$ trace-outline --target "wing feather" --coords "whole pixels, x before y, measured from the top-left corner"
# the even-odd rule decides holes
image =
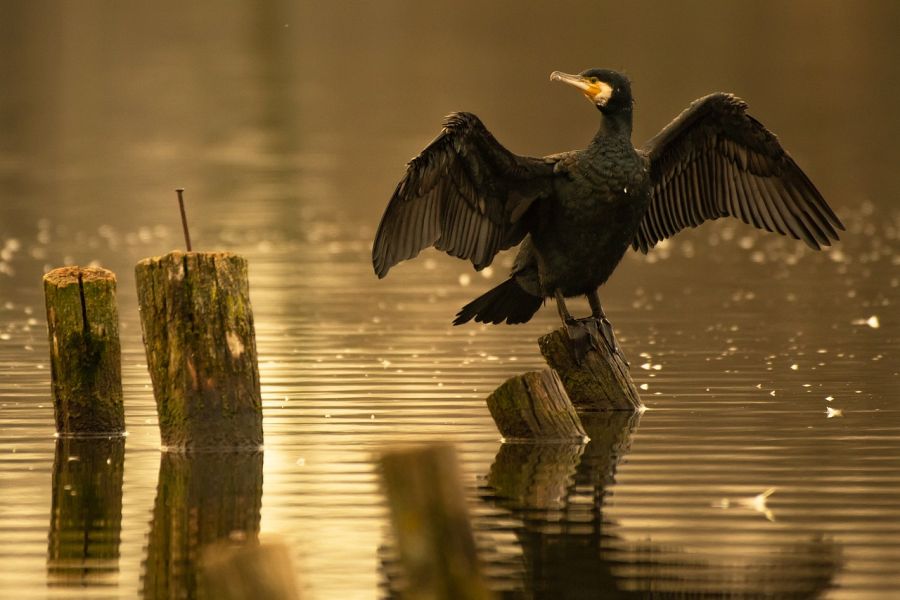
[[[836,241],[843,224],[806,175],[782,147],[775,136],[758,121],[746,113],[747,104],[733,95],[718,93],[697,100],[647,144],[644,150],[650,165],[651,201],[632,243],[634,248],[646,252],[660,241],[688,227],[695,227],[706,221],[730,216],[761,229],[795,237],[817,250]]]

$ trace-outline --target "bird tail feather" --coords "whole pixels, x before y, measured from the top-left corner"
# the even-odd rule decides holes
[[[473,319],[477,322],[497,324],[505,321],[509,324],[516,324],[528,322],[543,303],[543,299],[528,292],[517,283],[513,276],[505,282],[495,287],[466,305],[458,312],[453,322],[454,325],[460,325]]]

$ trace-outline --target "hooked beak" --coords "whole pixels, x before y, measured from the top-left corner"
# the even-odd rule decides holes
[[[600,106],[604,106],[612,94],[612,87],[608,84],[601,81],[593,82],[589,79],[580,75],[569,74],[558,71],[554,71],[550,76],[550,81],[559,81],[580,89],[590,101]]]

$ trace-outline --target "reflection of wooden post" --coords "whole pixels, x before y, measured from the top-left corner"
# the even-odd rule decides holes
[[[503,438],[510,440],[520,439],[549,440],[583,440],[586,434],[559,378],[555,372],[549,369],[543,369],[510,378],[487,398],[487,404],[491,414]]]
[[[204,549],[202,557],[203,574],[201,587],[205,598],[219,600],[299,600],[300,597],[288,547],[279,543],[269,543],[257,545],[247,544],[236,545],[225,542],[218,542]]]
[[[643,408],[637,389],[632,381],[628,367],[622,359],[620,355],[612,352],[599,333],[595,333],[595,337],[599,342],[592,347],[580,361],[565,328],[561,328],[540,338],[539,343],[541,351],[549,366],[557,371],[573,404],[579,412],[591,412],[613,410],[637,411]],[[584,322],[584,327],[593,327],[596,331],[596,322],[589,319]]]
[[[262,489],[263,456],[261,452],[245,453],[199,453],[185,454],[164,452],[161,457],[158,488],[150,530],[143,582],[143,598],[198,598],[197,575],[197,560],[202,546],[226,538],[254,542],[259,532]]]
[[[246,259],[230,253],[185,253],[175,251],[167,255],[140,261],[136,268],[136,280],[146,354],[157,405],[162,441],[167,448],[208,449],[213,448],[258,447],[263,443],[261,401],[253,317],[250,304]]]
[[[400,561],[404,569],[407,587],[401,597],[410,599],[457,600],[479,600],[493,597],[482,579],[474,542],[463,495],[455,452],[450,445],[441,444],[425,447],[385,452],[381,459],[382,474],[392,520]]]
[[[627,452],[639,412],[609,412],[580,415],[590,441],[587,445],[547,444],[502,444],[488,475],[487,500],[510,512],[510,517],[521,521],[521,526],[513,526],[522,548],[522,556],[504,556],[504,565],[493,568],[520,574],[526,579],[520,585],[536,598],[601,597],[627,597],[630,593],[621,587],[615,571],[620,564],[610,560],[605,544],[612,535],[606,530],[608,522],[603,513],[603,502],[608,489],[614,482],[615,469]]]
[[[500,505],[515,510],[527,509],[554,510],[565,508],[570,487],[574,482],[574,475],[585,448],[583,443],[532,444],[518,443],[503,443],[498,452],[487,478],[487,483],[494,491]]]
[[[607,490],[615,483],[615,475],[619,465],[630,451],[632,438],[640,422],[640,412],[608,411],[604,413],[582,414],[582,422],[590,438],[590,443],[587,445],[575,477],[575,484],[583,488],[593,487],[598,496],[604,496]]]
[[[113,273],[105,269],[89,267],[62,267],[47,273],[43,279],[49,336],[51,376],[57,431],[65,435],[120,433],[124,431],[124,414],[122,397],[120,348],[116,299],[116,279]]]
[[[52,504],[47,563],[48,585],[80,587],[87,585],[114,584],[119,570],[120,539],[121,535],[124,449],[124,437],[118,436],[110,438],[85,439],[63,438],[57,439],[52,484]]]

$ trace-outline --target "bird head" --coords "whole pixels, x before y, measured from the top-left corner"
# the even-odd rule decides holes
[[[625,110],[631,110],[633,103],[630,82],[627,77],[615,71],[604,69],[590,69],[576,75],[555,71],[550,76],[551,81],[560,81],[580,89],[587,99],[591,102],[604,114],[611,114]]]

